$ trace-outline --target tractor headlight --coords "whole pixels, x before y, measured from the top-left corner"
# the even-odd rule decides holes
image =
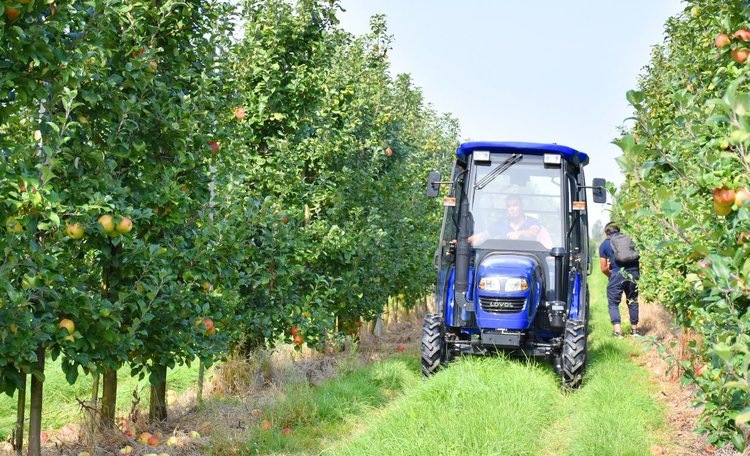
[[[528,284],[525,278],[501,276],[490,276],[481,278],[479,285],[479,289],[492,292],[516,292],[528,290]]]

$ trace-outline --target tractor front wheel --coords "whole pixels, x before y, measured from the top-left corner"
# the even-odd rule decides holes
[[[586,326],[584,322],[580,320],[567,320],[565,329],[564,342],[562,353],[562,377],[564,386],[570,388],[577,388],[581,384],[586,364],[587,350],[587,343]]]
[[[422,374],[425,378],[433,374],[439,369],[446,359],[446,350],[442,326],[442,320],[439,315],[425,314],[422,335],[421,355],[422,369]]]

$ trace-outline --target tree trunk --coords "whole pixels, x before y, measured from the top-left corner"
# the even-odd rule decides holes
[[[30,412],[28,456],[41,456],[41,427],[42,415],[43,393],[43,382],[42,377],[44,373],[45,357],[45,347],[39,347],[36,352],[37,358],[37,368],[35,373],[32,373],[30,391]]]
[[[151,373],[150,404],[149,415],[149,420],[151,423],[158,422],[164,422],[167,418],[166,399],[166,382],[167,366],[153,366]]]
[[[106,368],[102,377],[102,390],[101,413],[101,425],[104,427],[110,428],[114,427],[115,421],[116,406],[117,386],[117,371],[112,369]]]
[[[383,333],[383,324],[382,311],[378,316],[375,322],[372,333],[377,337],[382,337]]]
[[[96,409],[97,407],[98,402],[99,386],[99,381],[100,377],[98,373],[98,372],[93,375],[95,376],[94,377],[92,383],[92,395],[91,400],[93,408]]]
[[[203,362],[199,361],[198,385],[197,386],[197,403],[201,406],[203,403],[203,393],[205,374],[205,367]]]
[[[17,417],[15,431],[15,441],[14,443],[16,450],[18,456],[22,455],[24,436],[25,413],[26,393],[26,375],[23,373],[23,388],[18,389],[17,408]]]

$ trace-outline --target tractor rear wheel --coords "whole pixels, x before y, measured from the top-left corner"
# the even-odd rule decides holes
[[[446,359],[446,353],[445,343],[443,335],[443,324],[440,316],[433,314],[425,314],[422,335],[421,355],[422,369],[422,374],[425,378],[433,374],[439,369]]]
[[[586,326],[584,322],[580,320],[568,320],[566,323],[562,353],[562,374],[564,386],[570,388],[577,388],[581,383],[586,365],[587,351],[587,343]]]

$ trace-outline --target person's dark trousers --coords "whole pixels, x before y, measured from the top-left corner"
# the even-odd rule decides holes
[[[611,323],[616,324],[621,323],[619,307],[623,292],[625,293],[628,309],[630,321],[631,325],[636,325],[639,320],[638,295],[637,282],[639,275],[638,271],[633,271],[628,278],[619,272],[611,275],[608,282],[607,291],[608,307]]]

